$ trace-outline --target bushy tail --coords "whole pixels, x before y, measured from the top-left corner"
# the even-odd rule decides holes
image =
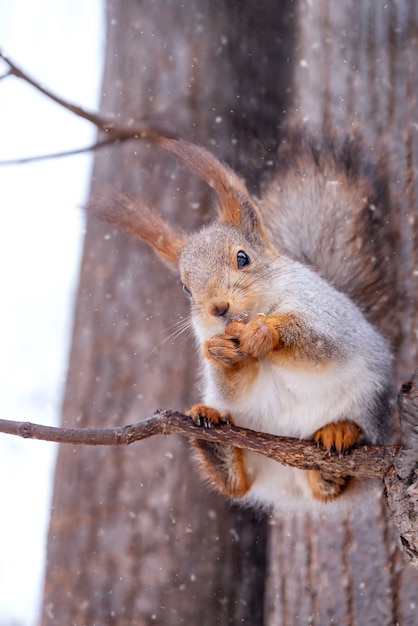
[[[392,315],[396,299],[396,274],[393,257],[394,236],[390,229],[387,185],[376,169],[365,162],[356,143],[350,139],[338,144],[326,138],[316,141],[302,132],[294,132],[283,141],[277,155],[276,175],[263,194],[261,208],[266,228],[272,241],[279,251],[302,263],[309,265],[336,288],[345,293],[358,305],[372,323],[376,324],[388,338],[394,341],[395,333]]]

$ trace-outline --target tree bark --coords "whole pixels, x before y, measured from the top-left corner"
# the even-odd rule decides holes
[[[334,2],[330,0],[299,0],[296,30],[297,54],[295,61],[293,118],[314,131],[343,134],[354,132],[360,137],[371,158],[384,168],[390,186],[395,267],[393,285],[396,296],[396,318],[389,327],[383,319],[382,330],[395,341],[398,382],[409,380],[417,363],[418,283],[417,174],[418,146],[416,128],[417,85],[416,76],[418,9],[415,0],[399,0],[389,3],[366,0]],[[277,520],[269,539],[269,578],[267,594],[266,623],[273,626],[298,623],[313,624],[414,624],[416,619],[417,570],[406,564],[396,546],[396,536],[381,497],[377,494],[352,511],[350,518],[342,523],[328,518],[317,521],[304,518],[297,520],[285,518]]]
[[[209,490],[196,475],[188,445],[180,438],[149,440],[139,456],[136,449],[97,449],[62,446],[58,458],[49,535],[42,624],[118,624],[180,624],[263,623],[266,520],[235,507]],[[290,33],[283,35],[282,18],[273,2],[265,2],[261,12],[255,1],[234,7],[200,2],[187,5],[172,0],[164,2],[110,1],[107,8],[107,43],[101,112],[125,123],[148,115],[193,141],[208,144],[222,157],[243,169],[256,153],[257,137],[276,137],[277,113],[286,109],[281,73],[287,75],[287,63],[280,63]],[[178,331],[187,314],[179,284],[146,247],[95,222],[87,230],[74,322],[74,332],[63,411],[63,426],[120,426],[165,405],[185,409],[201,395],[194,383],[197,363],[190,336]],[[158,208],[167,219],[190,229],[213,217],[207,203],[209,191],[161,150],[132,143],[96,155],[92,179],[92,193],[106,185],[126,193],[138,194]],[[257,110],[262,97],[266,111]]]
[[[395,459],[394,464],[385,479],[385,490],[391,518],[395,524],[400,534],[400,540],[404,556],[418,569],[418,536],[417,532],[418,506],[418,370],[416,370],[412,381],[402,386],[399,401],[401,411],[400,415],[402,427],[402,449]]]

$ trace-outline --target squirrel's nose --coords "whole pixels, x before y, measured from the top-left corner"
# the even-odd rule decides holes
[[[210,311],[211,315],[219,317],[224,316],[227,312],[229,308],[229,303],[227,302],[217,302],[219,303],[214,303],[211,307]]]

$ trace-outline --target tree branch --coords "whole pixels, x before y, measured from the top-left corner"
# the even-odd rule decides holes
[[[35,162],[72,156],[88,152],[92,152],[117,142],[115,139],[105,139],[105,140],[96,142],[91,145],[66,151],[59,152],[25,157],[21,157],[14,159],[0,160],[0,166],[20,165]]]
[[[97,128],[99,132],[104,133],[107,137],[106,142],[99,142],[88,148],[81,148],[74,151],[65,152],[54,155],[42,155],[14,161],[0,161],[0,165],[9,165],[17,163],[26,163],[32,161],[57,157],[67,156],[92,149],[96,149],[112,143],[121,142],[128,140],[146,140],[156,142],[164,138],[171,139],[177,138],[177,135],[161,128],[156,124],[152,124],[144,121],[125,125],[116,125],[113,119],[105,117],[96,113],[87,110],[62,98],[43,86],[26,72],[19,67],[0,50],[0,57],[8,66],[9,70],[3,77],[14,76],[22,80],[30,85],[49,99],[75,115],[91,123]]]
[[[319,448],[313,441],[302,440],[286,437],[279,437],[242,428],[227,424],[214,428],[197,427],[189,417],[176,411],[156,411],[152,417],[127,426],[105,429],[69,429],[45,426],[24,422],[0,420],[0,432],[11,434],[23,437],[63,443],[91,445],[128,445],[155,435],[169,435],[176,434],[232,445],[263,454],[281,463],[303,469],[318,469],[330,475],[349,475],[366,478],[384,478],[391,467],[399,450],[399,446],[361,446],[342,457]]]
[[[104,132],[107,132],[113,125],[111,121],[107,120],[96,114],[88,111],[77,105],[73,104],[58,96],[43,86],[37,81],[30,76],[13,62],[0,50],[0,58],[2,58],[9,67],[8,75],[12,75],[25,81],[48,98],[74,114],[92,123],[98,128]]]

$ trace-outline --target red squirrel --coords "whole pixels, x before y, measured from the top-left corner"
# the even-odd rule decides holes
[[[118,228],[146,241],[165,262],[180,273],[183,289],[190,300],[192,326],[200,346],[204,392],[203,401],[192,406],[189,413],[195,424],[203,428],[227,422],[270,434],[314,440],[326,449],[342,453],[361,443],[380,444],[388,441],[394,404],[394,390],[391,353],[388,344],[372,322],[384,311],[386,297],[379,284],[385,252],[377,230],[384,217],[372,176],[363,165],[353,141],[347,140],[337,147],[328,138],[314,139],[301,132],[293,132],[284,140],[278,152],[275,173],[258,201],[250,195],[242,178],[204,149],[181,140],[160,138],[159,143],[181,159],[217,191],[216,220],[191,235],[174,229],[139,201],[115,194],[91,204],[89,212]],[[278,508],[308,498],[324,503],[335,499],[347,490],[350,478],[327,478],[318,471],[304,471],[282,465],[260,454],[195,438],[192,442],[208,480],[223,494],[257,506]]]

